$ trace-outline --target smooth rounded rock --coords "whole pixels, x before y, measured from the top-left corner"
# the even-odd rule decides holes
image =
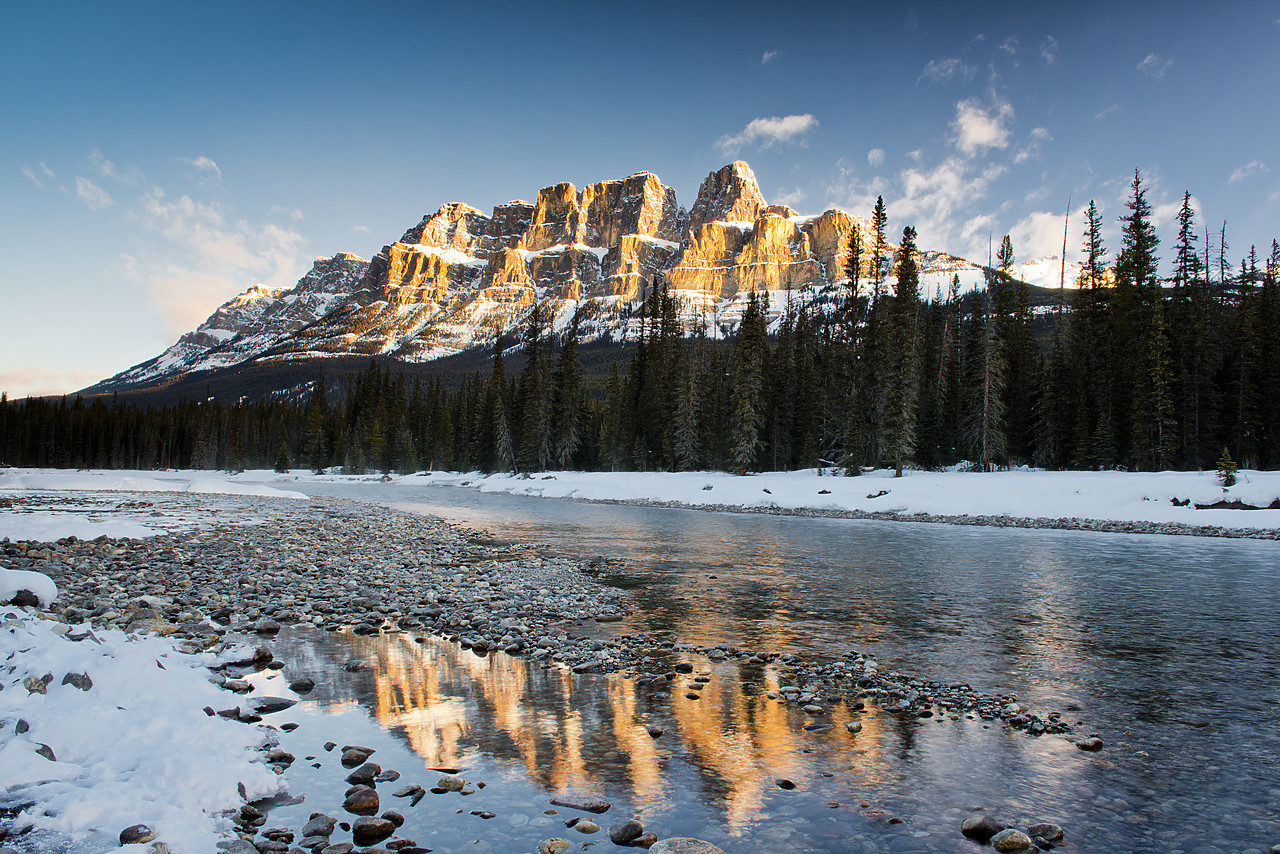
[[[571,843],[566,839],[556,837],[545,840],[538,846],[538,854],[563,854],[571,847]]]
[[[153,841],[157,838],[157,834],[148,826],[144,824],[137,824],[126,828],[119,833],[119,841],[121,845],[136,844],[140,844]]]
[[[968,817],[961,822],[961,833],[967,838],[985,844],[998,833],[1006,829],[1007,825],[987,815]]]
[[[1062,827],[1056,824],[1050,823],[1039,823],[1028,826],[1025,831],[1029,837],[1037,837],[1046,841],[1056,843],[1062,841],[1065,835]]]
[[[630,819],[613,825],[609,829],[609,836],[612,842],[618,845],[629,845],[644,834],[644,830],[642,824],[634,819]]]
[[[390,836],[395,832],[396,826],[392,821],[383,818],[363,817],[354,822],[352,826],[353,841],[358,845],[363,845],[378,842]]]
[[[650,854],[726,854],[723,850],[711,843],[706,841],[687,837],[674,837],[659,840],[649,847]]]
[[[343,808],[347,811],[359,815],[372,815],[379,807],[380,803],[378,793],[370,788],[360,788],[350,794],[343,803]]]
[[[1008,828],[994,835],[990,840],[990,844],[994,850],[1001,852],[1020,852],[1032,848],[1033,843],[1029,836],[1016,828]]]

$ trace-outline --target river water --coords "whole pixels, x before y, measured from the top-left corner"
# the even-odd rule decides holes
[[[576,676],[500,655],[480,657],[443,642],[400,635],[368,638],[300,631],[280,636],[285,661],[316,673],[323,689],[290,712],[305,725],[285,737],[286,748],[316,755],[319,768],[296,764],[309,804],[279,808],[279,818],[306,817],[327,789],[345,789],[313,741],[328,732],[338,744],[376,741],[382,763],[429,787],[436,767],[458,768],[488,785],[471,796],[425,796],[402,831],[435,850],[527,851],[554,835],[613,847],[606,837],[577,834],[543,811],[554,792],[602,794],[615,804],[601,825],[635,815],[661,836],[701,835],[729,851],[974,851],[957,828],[978,807],[1014,824],[1053,821],[1065,827],[1070,851],[1264,852],[1280,840],[1280,646],[1275,641],[1280,602],[1280,544],[1256,541],[726,514],[480,494],[460,488],[352,483],[300,485],[302,489],[438,516],[553,554],[606,558],[606,581],[629,590],[634,613],[610,632],[665,632],[689,642],[834,659],[855,648],[892,669],[931,680],[968,683],[985,694],[1013,694],[1041,714],[1061,710],[1081,736],[1096,732],[1107,746],[1099,754],[1080,752],[1063,736],[1032,737],[980,719],[908,719],[832,706],[828,729],[809,731],[805,715],[766,696],[780,679],[778,669],[694,662],[711,679],[698,702],[618,677]],[[650,740],[642,724],[665,725],[664,737]],[[865,728],[851,737],[841,724],[856,718]],[[363,660],[369,669],[352,675],[341,664]]]

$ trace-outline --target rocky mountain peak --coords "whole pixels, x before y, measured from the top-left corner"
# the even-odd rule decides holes
[[[686,225],[686,235],[694,234],[704,223],[720,221],[738,221],[753,222],[767,206],[754,173],[745,161],[736,161],[708,175],[702,184]]]

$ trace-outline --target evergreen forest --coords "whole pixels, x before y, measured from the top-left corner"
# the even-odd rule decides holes
[[[741,324],[729,341],[683,328],[676,299],[658,279],[642,301],[639,337],[601,378],[583,376],[576,320],[560,335],[552,334],[548,308],[536,305],[512,347],[523,360],[518,370],[507,370],[503,340],[495,341],[491,366],[445,388],[438,377],[408,379],[394,364],[371,361],[363,371],[338,380],[320,375],[297,395],[256,401],[198,400],[160,406],[123,398],[0,399],[0,464],[62,468],[341,469],[351,472],[410,472],[429,468],[527,473],[552,469],[764,471],[824,467],[852,474],[871,468],[967,466],[987,470],[1023,464],[1056,469],[1212,470],[1226,452],[1243,468],[1280,468],[1280,244],[1229,262],[1226,226],[1213,235],[1196,221],[1189,192],[1183,196],[1167,277],[1159,275],[1161,248],[1140,174],[1135,173],[1117,248],[1104,246],[1101,216],[1092,201],[1085,212],[1083,271],[1074,289],[1059,288],[1056,304],[1033,311],[1028,285],[1011,277],[1015,249],[1007,235],[985,272],[985,288],[962,296],[957,277],[947,293],[922,294],[915,230],[905,228],[891,269],[884,201],[878,200],[866,233],[855,228],[848,243],[847,283],[832,300],[793,300],[773,319],[764,299],[751,293]]]

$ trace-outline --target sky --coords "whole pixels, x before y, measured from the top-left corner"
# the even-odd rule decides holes
[[[921,246],[984,262],[989,242],[1009,233],[1019,261],[1060,252],[1067,203],[1069,259],[1078,256],[1085,204],[1096,200],[1113,254],[1135,169],[1148,191],[1167,264],[1183,192],[1191,192],[1199,227],[1217,236],[1226,222],[1227,256],[1237,265],[1253,244],[1264,257],[1280,230],[1280,117],[1273,104],[1280,79],[1280,2],[1003,4],[814,2],[540,3],[536,2],[231,2],[7,3],[0,10],[0,129],[0,390],[14,396],[71,392],[155,356],[233,296],[256,284],[291,287],[318,257],[346,251],[367,259],[444,202],[462,201],[484,210],[562,181],[583,185],[647,170],[657,174],[689,208],[705,175],[738,158],[751,163],[767,200],[815,214],[834,206],[865,215],[882,194],[892,236],[914,225]]]

